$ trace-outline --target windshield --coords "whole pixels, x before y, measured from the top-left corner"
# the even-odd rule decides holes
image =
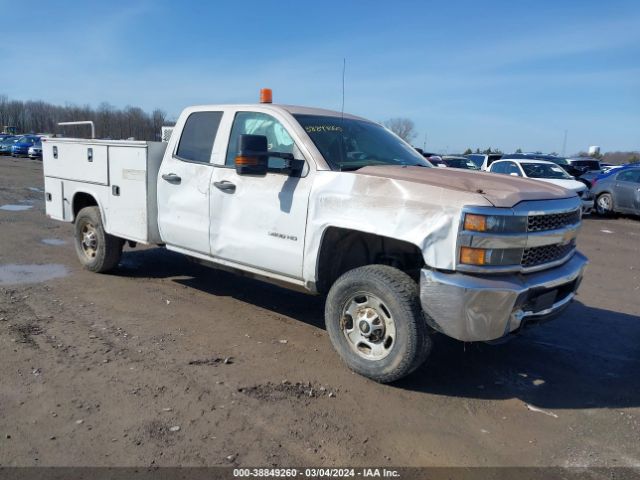
[[[572,178],[561,167],[544,163],[520,163],[527,177],[532,178],[566,179]]]
[[[473,161],[469,159],[463,158],[465,159],[459,158],[444,158],[443,160],[446,165],[453,168],[469,169],[474,170],[480,170]]]
[[[484,161],[484,155],[472,154],[470,154],[466,157],[470,160],[480,169],[481,168]]]
[[[570,165],[566,158],[560,157],[549,157],[544,159],[550,161],[559,165],[563,165],[567,166]]]
[[[573,161],[572,164],[577,167],[586,167],[590,170],[600,170],[600,165],[598,161],[594,160],[576,160],[578,161]]]
[[[32,144],[34,143],[34,141],[33,137],[23,136],[24,137],[20,137],[17,143]]]
[[[401,141],[394,135],[381,126],[371,122],[330,116],[302,115],[293,115],[305,130],[315,145],[333,170],[356,170],[365,166],[380,165],[408,165],[429,167],[431,166],[415,149]]]

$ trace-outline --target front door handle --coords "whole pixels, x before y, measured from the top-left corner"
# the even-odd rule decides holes
[[[223,181],[214,182],[214,186],[222,191],[228,192],[231,193],[235,192],[236,186],[236,185],[231,182],[225,180]]]
[[[164,174],[162,175],[162,179],[170,183],[175,184],[180,184],[181,182],[181,177],[173,173],[168,173],[170,174]]]

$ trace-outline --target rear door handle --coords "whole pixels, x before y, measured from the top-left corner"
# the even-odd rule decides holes
[[[181,182],[181,177],[173,173],[168,173],[170,174],[164,174],[162,175],[162,179],[170,183],[175,184],[180,184]]]
[[[222,191],[233,193],[234,191],[235,193],[236,185],[231,182],[224,180],[225,181],[214,182],[214,186]]]

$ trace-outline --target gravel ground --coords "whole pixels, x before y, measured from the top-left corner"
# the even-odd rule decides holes
[[[49,220],[44,214],[42,163],[1,157],[0,162],[0,460],[0,466],[58,465],[147,466],[151,465],[332,466],[640,466],[640,220],[631,218],[586,218],[578,245],[591,261],[577,300],[561,317],[503,345],[463,344],[437,335],[433,354],[424,366],[408,378],[393,385],[380,385],[349,372],[334,354],[323,326],[323,298],[307,296],[190,263],[185,257],[157,248],[127,250],[117,271],[107,276],[82,271],[75,257],[71,225]]]

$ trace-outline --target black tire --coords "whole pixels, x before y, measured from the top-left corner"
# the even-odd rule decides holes
[[[609,193],[603,193],[598,195],[595,201],[595,208],[597,213],[602,216],[608,216],[612,215],[614,211],[613,202],[613,196]]]
[[[101,273],[107,272],[115,268],[118,264],[120,260],[124,243],[122,239],[106,233],[103,225],[99,208],[95,206],[82,208],[77,215],[75,221],[75,246],[78,257],[84,268],[92,272]]]
[[[357,373],[381,383],[393,382],[411,373],[425,361],[432,348],[432,344],[427,325],[420,303],[418,286],[414,280],[402,271],[386,265],[369,265],[348,271],[336,280],[328,294],[325,309],[325,318],[326,328],[333,346],[348,367]],[[373,304],[379,304],[378,312],[373,308],[385,324],[393,325],[393,338],[387,348],[388,338],[384,337],[384,343],[369,342],[370,338],[379,339],[376,337],[363,338],[359,323],[368,317],[370,313],[363,313]],[[345,311],[351,306],[356,307],[360,320],[355,319]],[[371,348],[367,357],[367,345],[372,346],[385,357],[374,358],[374,349]],[[350,339],[348,331],[352,332],[355,339],[362,338],[361,348]],[[385,328],[384,335],[390,334],[392,328]],[[371,327],[364,324],[365,331],[372,332]]]

